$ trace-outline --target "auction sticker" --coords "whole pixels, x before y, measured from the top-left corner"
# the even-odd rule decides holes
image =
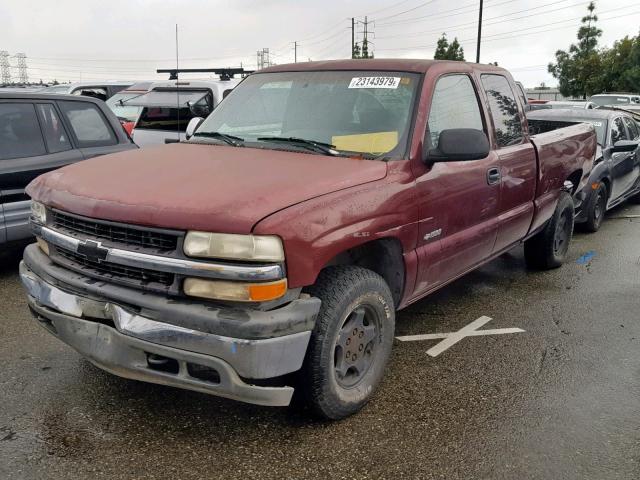
[[[348,88],[374,88],[397,89],[400,83],[401,77],[395,77],[375,76],[373,77],[354,77],[352,78]]]

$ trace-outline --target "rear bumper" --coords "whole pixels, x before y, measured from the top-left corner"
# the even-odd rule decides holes
[[[123,377],[187,389],[261,405],[282,406],[289,404],[293,391],[292,387],[266,387],[251,385],[250,379],[267,379],[281,376],[301,369],[312,328],[267,338],[242,338],[220,335],[209,328],[197,329],[160,321],[148,315],[146,310],[138,305],[123,304],[108,297],[82,293],[33,267],[34,258],[49,259],[45,255],[34,251],[35,246],[29,246],[25,252],[25,259],[20,266],[21,280],[28,293],[30,307],[42,326],[52,334],[72,347],[100,368]],[[319,299],[309,298],[302,301],[302,306],[286,311],[290,319],[308,325],[309,312],[314,320],[320,305]],[[243,310],[242,323],[250,323],[254,315],[259,317],[270,312]],[[238,312],[219,309],[216,314],[238,318]],[[173,368],[158,367],[158,357]],[[196,372],[209,372],[206,381]],[[109,290],[101,283],[103,292]]]

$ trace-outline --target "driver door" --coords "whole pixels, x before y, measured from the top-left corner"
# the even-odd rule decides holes
[[[420,213],[419,230],[417,249],[419,267],[415,296],[419,296],[461,275],[491,255],[497,235],[497,212],[500,189],[500,181],[495,182],[487,175],[499,166],[499,158],[492,150],[487,157],[479,160],[438,162],[429,167],[425,166],[417,176],[416,187]],[[441,130],[456,128],[471,128],[486,132],[475,86],[471,78],[463,73],[442,76],[437,82],[434,91],[429,116],[425,143],[436,148]]]

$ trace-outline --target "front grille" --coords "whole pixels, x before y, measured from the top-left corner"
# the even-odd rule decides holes
[[[178,235],[144,227],[135,226],[91,219],[63,213],[59,211],[52,210],[52,226],[83,235],[87,235],[117,243],[154,249],[163,250],[177,250]]]
[[[150,284],[158,284],[169,287],[174,283],[175,274],[134,267],[120,265],[109,262],[101,262],[95,261],[74,252],[56,246],[56,252],[60,257],[72,263],[69,266],[79,270],[91,276],[97,276],[100,278],[124,281],[142,286],[146,286]]]

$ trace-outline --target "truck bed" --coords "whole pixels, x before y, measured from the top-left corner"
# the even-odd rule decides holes
[[[587,123],[579,123],[529,119],[530,132],[538,132],[529,137],[536,150],[538,165],[538,175],[535,199],[536,213],[531,230],[535,230],[543,224],[550,217],[560,193],[564,187],[565,180],[569,178],[573,182],[572,193],[580,191],[586,183],[594,162],[597,146],[596,134],[593,126]]]

